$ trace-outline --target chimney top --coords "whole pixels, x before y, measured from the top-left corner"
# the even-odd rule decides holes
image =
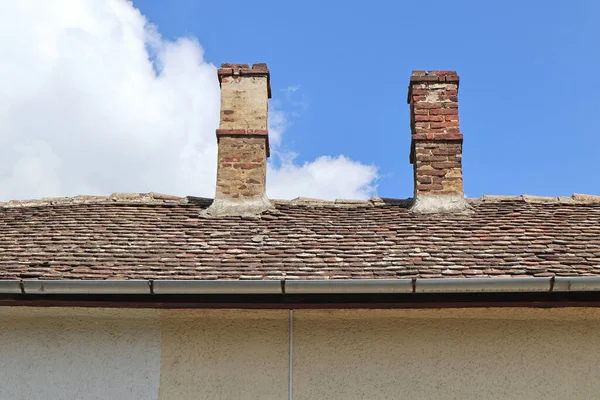
[[[256,63],[251,66],[248,64],[223,63],[219,69],[217,73],[220,85],[222,85],[222,78],[226,76],[266,76],[267,80],[267,90],[268,98],[271,99],[270,72],[266,63]]]

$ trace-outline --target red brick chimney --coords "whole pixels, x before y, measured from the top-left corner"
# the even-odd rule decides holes
[[[458,94],[459,78],[455,71],[413,71],[410,80],[408,95],[408,102],[410,106],[411,131],[412,139],[411,144],[410,161],[414,167],[414,190],[415,202],[412,210],[422,212],[440,212],[465,210],[467,206],[464,198],[462,168],[462,148],[463,136],[460,131],[458,113]]]
[[[266,178],[267,158],[269,154],[269,146],[267,125],[268,109],[268,100],[271,96],[270,85],[270,74],[266,64],[255,64],[251,67],[247,64],[222,64],[218,74],[221,90],[220,126],[217,130],[218,152],[217,182],[214,202],[207,211],[210,215],[257,215],[272,206],[266,196]]]

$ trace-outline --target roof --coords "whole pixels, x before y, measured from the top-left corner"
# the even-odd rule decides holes
[[[0,279],[62,279],[85,280],[171,279],[218,280],[363,279],[473,277],[530,277],[600,275],[600,196],[577,195],[555,198],[524,196],[513,197],[491,196],[469,200],[471,212],[456,214],[418,214],[410,211],[411,200],[372,199],[367,201],[322,201],[302,198],[290,201],[273,201],[275,208],[258,217],[209,217],[203,212],[213,200],[193,197],[182,198],[151,193],[147,194],[115,194],[109,197],[80,196],[68,198],[0,203]]]

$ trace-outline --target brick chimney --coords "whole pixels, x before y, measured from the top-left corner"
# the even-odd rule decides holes
[[[410,161],[414,167],[414,192],[415,202],[412,209],[419,212],[448,212],[465,210],[467,205],[464,199],[462,168],[462,148],[463,136],[460,131],[458,113],[458,97],[459,78],[455,71],[413,71],[408,90],[408,101],[410,105],[411,143]]]
[[[266,196],[266,179],[267,157],[269,157],[269,146],[267,125],[268,107],[268,100],[271,96],[269,71],[266,64],[255,64],[251,67],[247,64],[223,64],[218,71],[221,93],[220,125],[216,132],[218,144],[218,159],[216,192],[214,202],[207,211],[209,215],[257,215],[272,206]]]

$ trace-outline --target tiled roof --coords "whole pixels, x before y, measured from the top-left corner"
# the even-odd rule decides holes
[[[257,218],[226,217],[212,218],[203,214],[211,199],[183,198],[153,194],[139,195],[116,194],[110,197],[83,197],[0,203],[0,279],[323,279],[444,277],[557,276],[600,275],[600,197],[577,195],[568,198],[512,197],[490,197],[470,201],[471,212],[460,214],[415,214],[409,210],[410,201],[372,199],[368,201],[342,201],[330,202],[302,199],[291,201],[274,201],[275,209]]]

